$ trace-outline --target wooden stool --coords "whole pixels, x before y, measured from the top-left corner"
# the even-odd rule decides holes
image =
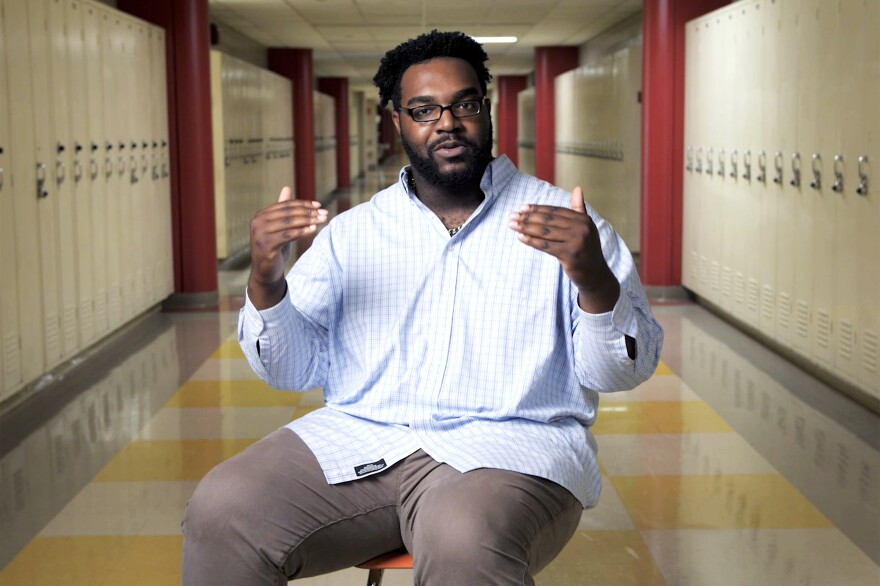
[[[412,569],[413,558],[406,550],[401,548],[375,557],[363,563],[357,565],[358,568],[367,569],[369,570],[367,586],[381,586],[383,575],[385,569]]]

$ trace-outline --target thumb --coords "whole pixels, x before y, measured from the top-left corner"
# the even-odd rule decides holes
[[[583,196],[583,192],[582,187],[578,186],[573,189],[571,193],[571,208],[575,211],[583,213],[587,213],[586,212]]]
[[[288,201],[294,198],[292,196],[292,191],[290,187],[286,186],[282,188],[279,197],[278,202]]]

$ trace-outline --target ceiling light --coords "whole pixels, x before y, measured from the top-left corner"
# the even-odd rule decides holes
[[[489,36],[487,37],[471,37],[476,41],[481,44],[494,43],[513,43],[517,42],[517,37],[513,36]]]

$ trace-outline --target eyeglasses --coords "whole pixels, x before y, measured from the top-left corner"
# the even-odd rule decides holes
[[[480,114],[484,99],[465,100],[457,102],[447,106],[433,105],[424,105],[413,108],[401,108],[399,109],[407,112],[414,121],[419,122],[433,122],[438,120],[442,117],[444,110],[449,110],[455,118],[461,118],[472,117]]]

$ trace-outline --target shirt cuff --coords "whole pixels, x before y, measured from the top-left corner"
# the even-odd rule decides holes
[[[599,335],[607,334],[610,330],[635,338],[638,330],[634,315],[635,311],[632,303],[626,291],[622,287],[619,296],[612,310],[604,313],[596,314],[585,312],[578,304],[579,316],[579,321],[582,327],[585,326],[589,331]]]
[[[242,325],[243,331],[246,327],[248,333],[252,339],[257,339],[267,330],[278,324],[283,323],[290,318],[290,314],[294,311],[290,298],[289,288],[285,293],[284,297],[276,305],[264,310],[259,310],[254,306],[249,297],[246,289],[245,292],[245,303],[242,309],[243,316]]]

